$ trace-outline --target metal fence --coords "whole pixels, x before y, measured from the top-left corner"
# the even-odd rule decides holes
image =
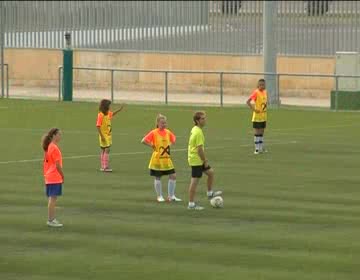
[[[238,54],[262,54],[262,32],[263,26],[262,17],[263,1],[224,1],[2,1],[5,12],[5,48],[64,48],[64,32],[69,31],[72,35],[74,48],[102,49],[128,51],[209,53]],[[321,1],[277,1],[276,27],[277,49],[279,54],[288,55],[335,55],[335,51],[360,51],[360,1]]]
[[[329,78],[334,80],[335,102],[334,107],[336,111],[338,108],[338,99],[340,90],[339,87],[339,79],[360,79],[360,75],[314,74],[300,73],[276,73],[254,72],[224,71],[201,71],[197,70],[193,71],[189,70],[166,70],[144,69],[130,69],[108,68],[86,67],[77,66],[72,68],[75,70],[88,71],[97,71],[108,72],[110,75],[110,82],[109,97],[113,103],[115,99],[114,80],[114,73],[118,72],[123,73],[156,73],[164,76],[163,95],[162,103],[169,104],[169,74],[202,74],[215,75],[219,76],[219,81],[218,94],[217,96],[218,100],[212,103],[221,106],[225,106],[224,97],[225,97],[224,90],[224,82],[225,76],[257,76],[261,77],[268,76],[275,76],[276,84],[275,91],[273,94],[275,98],[275,102],[274,106],[278,106],[282,103],[280,99],[281,95],[281,89],[280,84],[282,79],[286,77],[292,77],[301,78],[305,77],[321,79],[322,78]],[[59,66],[58,71],[58,94],[57,98],[60,102],[63,96],[62,77],[63,66]],[[141,99],[143,103],[146,100]],[[202,104],[201,100],[198,101]],[[85,99],[90,97],[85,97]]]

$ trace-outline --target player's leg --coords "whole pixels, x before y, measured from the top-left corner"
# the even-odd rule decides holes
[[[262,135],[260,140],[261,144],[261,151],[263,152],[267,152],[266,147],[265,149],[264,139],[264,135],[266,127],[266,123],[265,121],[263,126],[264,126],[262,129]]]
[[[173,173],[169,175],[168,186],[168,201],[174,201],[176,202],[183,201],[175,196],[176,180],[176,173]]]
[[[161,176],[160,171],[150,169],[150,175],[154,177],[154,187],[156,194],[157,198],[156,198],[158,202],[163,202],[166,200],[163,198],[162,189]]]
[[[56,196],[50,196],[48,199],[48,221],[52,221],[55,217],[55,209],[57,198]]]
[[[195,201],[196,189],[201,177],[202,177],[202,166],[192,166],[192,174],[191,181],[189,187],[189,198],[188,209],[197,210],[203,210],[204,208],[200,206],[195,204]]]
[[[191,180],[189,188],[189,206],[191,206],[195,205],[195,201],[194,201],[196,193],[196,189],[198,184],[200,180],[200,178],[191,178]]]
[[[62,195],[62,185],[60,184],[50,184],[46,186],[46,194],[48,198],[48,218],[47,225],[53,227],[62,227],[63,225],[56,220],[56,214],[55,210],[57,198],[58,196]]]
[[[111,170],[109,163],[109,159],[110,147],[106,147],[105,149],[104,147],[104,171],[107,172],[112,172],[112,168]]]
[[[215,173],[214,175],[214,169],[209,166],[208,167],[210,168],[204,168],[204,172],[207,176],[207,194],[208,198],[210,198],[221,195],[222,193],[222,191],[214,191],[213,189]]]
[[[264,147],[264,133],[266,126],[266,122],[262,122],[260,123],[259,134],[259,152],[261,153],[266,151]]]
[[[101,163],[100,171],[104,171],[105,167],[105,163],[104,158],[105,149],[102,147],[100,147],[100,165]]]
[[[259,126],[259,123],[255,122],[253,123],[254,131],[254,143],[255,149],[254,154],[259,154],[260,148],[260,143],[261,129],[257,126]]]
[[[263,151],[263,141],[264,129],[262,128],[260,129],[259,130],[259,152],[262,153]]]
[[[204,172],[207,176],[207,189],[208,193],[213,191],[212,190],[212,189],[214,181],[214,171],[209,165],[208,167],[210,168],[205,169],[204,167]]]

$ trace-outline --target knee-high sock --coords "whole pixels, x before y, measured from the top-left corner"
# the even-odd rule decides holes
[[[176,180],[169,179],[168,184],[168,197],[170,197],[170,198],[174,196],[175,196]]]
[[[109,154],[105,152],[104,153],[103,157],[104,163],[104,168],[108,168],[109,166]]]
[[[101,167],[103,170],[105,168],[104,159],[104,151],[101,151],[100,155]]]
[[[262,134],[260,135],[259,136],[259,149],[262,150],[263,150],[264,145],[263,134]]]
[[[158,197],[161,196],[162,196],[162,187],[161,180],[159,180],[155,179],[154,182],[154,186],[156,193]]]
[[[254,138],[255,149],[258,150],[260,149],[260,135],[256,134],[255,133]]]

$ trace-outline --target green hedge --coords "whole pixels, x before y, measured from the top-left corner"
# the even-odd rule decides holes
[[[338,96],[337,105],[336,102],[336,91],[331,91],[331,109],[344,110],[360,110],[360,91],[338,91]]]

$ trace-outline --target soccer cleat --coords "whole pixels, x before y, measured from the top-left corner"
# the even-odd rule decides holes
[[[211,195],[208,195],[209,200],[210,199],[217,196],[221,196],[222,195],[222,191],[213,191]]]
[[[106,170],[104,168],[100,168],[99,171],[104,172]]]
[[[104,172],[111,172],[114,171],[110,168],[106,168],[105,167]]]
[[[50,227],[63,227],[63,224],[62,224],[58,221],[55,219],[51,220],[53,221],[47,221],[47,225]]]
[[[158,196],[160,197],[157,197],[157,201],[160,202],[164,202],[165,200],[162,196]]]
[[[188,208],[190,210],[198,210],[199,211],[204,209],[204,207],[200,206],[196,204],[193,206],[188,205],[187,209]]]
[[[177,196],[171,196],[173,197],[168,197],[167,200],[169,202],[181,202],[182,200],[182,199],[175,197]]]
[[[259,150],[255,150],[254,153],[256,155],[260,153]]]

